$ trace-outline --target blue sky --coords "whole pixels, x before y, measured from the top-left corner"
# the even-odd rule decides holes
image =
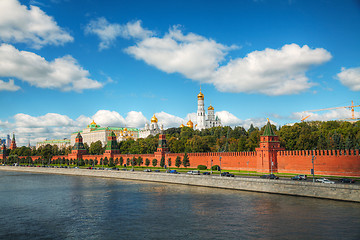
[[[360,105],[360,75],[360,1],[273,1],[267,0],[249,1],[161,1],[33,0],[0,0],[0,98],[3,108],[0,114],[0,137],[5,137],[7,133],[15,132],[19,144],[35,143],[40,140],[70,137],[70,133],[83,128],[93,119],[102,126],[126,126],[142,128],[154,113],[165,128],[178,126],[192,118],[194,122],[200,85],[205,97],[206,108],[211,103],[224,125],[248,127],[252,123],[257,126],[265,125],[267,117],[276,125],[299,122],[302,116],[310,115],[306,110],[347,106],[354,100],[354,105]],[[313,112],[308,120],[331,120],[351,117],[350,111],[344,108],[329,111]],[[355,108],[356,116],[360,118],[359,108]]]

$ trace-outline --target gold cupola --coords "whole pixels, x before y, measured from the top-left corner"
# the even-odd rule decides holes
[[[187,127],[192,128],[193,128],[193,123],[190,119],[187,123]]]
[[[202,92],[201,93],[201,89],[200,88],[200,92],[197,96],[199,101],[200,100],[204,100],[204,96]]]
[[[155,113],[151,119],[151,123],[157,123],[158,121],[158,120],[155,115]]]
[[[180,127],[181,128],[185,127],[184,124],[181,124]]]
[[[210,107],[209,105],[208,110],[214,110],[214,108],[210,103]]]

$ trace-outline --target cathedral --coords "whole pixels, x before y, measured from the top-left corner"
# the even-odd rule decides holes
[[[216,116],[215,115],[214,111],[214,107],[210,105],[208,109],[207,119],[206,116],[204,105],[204,95],[201,91],[201,89],[200,88],[200,92],[197,96],[198,100],[197,117],[197,122],[194,129],[199,130],[215,127],[222,126],[221,124],[221,120]]]
[[[139,138],[145,138],[149,136],[150,135],[155,136],[155,135],[160,133],[163,128],[162,124],[160,128],[159,128],[158,124],[158,120],[154,114],[152,118],[151,117],[151,121],[150,126],[147,122],[145,125],[144,129],[141,129],[139,132]]]

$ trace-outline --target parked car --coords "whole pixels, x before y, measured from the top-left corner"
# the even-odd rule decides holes
[[[329,180],[325,178],[319,178],[315,180],[317,181],[315,182],[321,182],[322,183],[324,181]]]
[[[297,175],[291,178],[293,180],[306,180],[307,179],[307,175]]]
[[[327,179],[326,179],[322,181],[322,183],[331,184],[335,184],[335,182],[333,181],[331,181]]]
[[[307,180],[307,175],[297,175],[303,180]]]
[[[146,172],[152,172],[152,170],[150,169],[146,169],[142,171]]]
[[[210,175],[210,172],[204,172],[201,174],[206,175]]]
[[[176,174],[181,174],[175,170],[170,170],[169,173]]]
[[[222,171],[221,176],[231,177],[235,177],[233,176],[235,175],[228,172],[223,172]]]
[[[355,180],[346,178],[342,178],[344,179],[340,179],[338,180],[342,183],[355,183]]]
[[[279,179],[279,177],[278,177],[274,174],[267,174],[269,175],[264,175],[260,176],[261,178],[268,179]]]
[[[196,175],[200,175],[200,171],[196,170],[190,170],[192,171],[188,171],[187,174]]]
[[[300,175],[298,175],[291,178],[293,180],[301,180],[303,179],[298,176]]]
[[[159,172],[161,171],[157,169],[155,170],[153,171],[155,172]]]

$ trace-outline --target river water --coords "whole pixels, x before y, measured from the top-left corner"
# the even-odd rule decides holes
[[[188,186],[97,178],[12,172],[0,171],[0,239],[360,239],[360,204],[347,202],[237,191]]]

